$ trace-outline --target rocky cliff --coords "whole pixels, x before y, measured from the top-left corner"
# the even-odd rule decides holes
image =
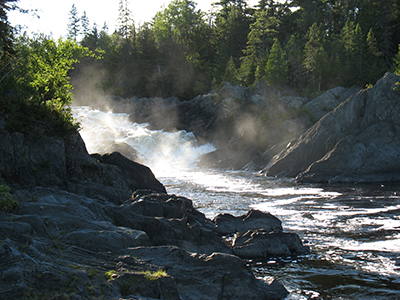
[[[400,77],[388,72],[383,78],[378,81],[374,87],[356,93],[331,112],[327,114],[289,146],[273,158],[269,165],[265,169],[265,174],[272,176],[284,176],[293,177],[302,182],[367,182],[400,181],[400,121],[398,117],[400,112],[400,92],[396,84],[400,81]]]

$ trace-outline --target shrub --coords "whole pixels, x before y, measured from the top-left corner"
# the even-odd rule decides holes
[[[19,205],[19,204],[10,193],[10,188],[6,185],[0,185],[0,211],[3,212],[10,212],[17,208]]]

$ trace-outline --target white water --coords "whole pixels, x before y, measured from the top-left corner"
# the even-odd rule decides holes
[[[277,277],[291,292],[289,299],[400,299],[400,270],[396,262],[400,257],[400,194],[397,187],[373,186],[335,186],[297,185],[289,180],[263,177],[253,172],[217,170],[206,170],[197,168],[196,163],[201,155],[214,150],[212,145],[198,145],[193,134],[182,131],[173,133],[149,130],[146,124],[137,124],[129,121],[129,115],[100,112],[87,107],[73,107],[74,114],[82,126],[81,134],[90,153],[105,153],[117,150],[150,167],[157,177],[166,187],[169,193],[184,196],[193,200],[195,206],[210,218],[220,213],[243,214],[252,208],[270,212],[281,219],[286,230],[298,233],[304,242],[308,242],[314,252],[310,256],[294,259],[272,260],[265,265],[260,263],[253,268],[258,277]]]
[[[119,114],[91,109],[90,107],[84,106],[82,107],[73,107],[74,116],[81,124],[82,128],[80,132],[89,153],[109,153],[116,150],[124,149],[128,157],[136,160],[148,166],[152,169],[156,176],[161,176],[172,172],[179,172],[186,170],[194,165],[201,155],[216,150],[211,144],[198,146],[194,134],[183,131],[178,131],[174,133],[167,132],[160,130],[149,130],[147,124],[142,124],[132,123],[129,119],[129,115],[124,113]]]

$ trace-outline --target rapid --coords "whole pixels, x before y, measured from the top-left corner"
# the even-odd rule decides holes
[[[72,108],[74,116],[81,125],[81,134],[89,153],[104,153],[119,151],[126,156],[150,167],[155,175],[165,186],[169,194],[174,194],[192,199],[195,207],[211,219],[222,212],[240,216],[252,208],[268,212],[276,216],[282,221],[284,230],[298,233],[304,244],[309,245],[312,250],[310,254],[298,257],[275,258],[264,261],[248,261],[257,277],[277,278],[290,292],[288,299],[400,299],[400,185],[300,185],[288,179],[269,178],[252,171],[235,171],[198,168],[196,163],[202,155],[215,150],[214,146],[210,144],[200,145],[193,134],[184,131],[170,132],[149,129],[147,124],[138,124],[130,121],[128,114],[98,111],[87,106],[76,106]]]

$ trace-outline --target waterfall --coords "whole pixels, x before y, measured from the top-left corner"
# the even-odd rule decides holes
[[[215,150],[214,146],[210,144],[199,145],[194,135],[185,131],[169,132],[161,130],[150,130],[147,124],[140,124],[130,121],[129,114],[123,113],[116,113],[100,111],[87,106],[76,106],[72,108],[73,114],[81,126],[80,134],[85,142],[88,152],[104,154],[116,151],[120,152],[127,157],[140,163],[147,165],[157,174],[197,167],[196,163],[202,155]]]

